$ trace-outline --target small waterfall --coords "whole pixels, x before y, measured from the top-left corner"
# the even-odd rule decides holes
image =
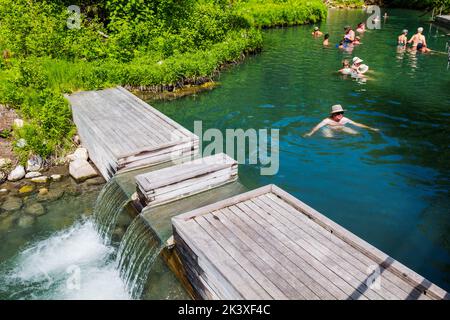
[[[112,178],[102,189],[96,201],[94,208],[94,217],[99,234],[105,239],[105,243],[109,244],[111,240],[111,236],[117,221],[118,217],[130,200],[129,198],[120,185],[117,183],[115,178]]]
[[[141,216],[137,216],[128,228],[120,244],[116,258],[116,262],[122,279],[126,282],[127,289],[133,299],[139,299],[144,289],[148,275],[154,262],[159,255],[162,249],[162,245],[159,239],[147,223]]]

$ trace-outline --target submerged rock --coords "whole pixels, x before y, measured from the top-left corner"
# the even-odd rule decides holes
[[[0,190],[0,196],[3,195],[5,195],[9,193],[9,190],[5,188],[1,189]]]
[[[90,164],[87,160],[78,159],[70,163],[69,168],[69,172],[72,177],[78,182],[82,182],[90,178],[95,177],[98,175],[96,171]]]
[[[26,171],[25,173],[25,169],[22,165],[18,165],[13,171],[12,170],[8,176],[8,180],[11,181],[17,181],[25,177]]]
[[[23,202],[22,199],[15,197],[8,197],[5,201],[1,207],[4,211],[12,211],[19,210],[22,206]]]
[[[52,189],[45,193],[39,193],[37,196],[37,201],[40,202],[51,202],[60,199],[64,194],[64,190],[62,189]]]
[[[49,192],[47,188],[43,188],[39,189],[39,195],[45,195],[49,193],[47,192]]]
[[[81,195],[82,191],[81,192],[81,186],[71,185],[66,188],[67,195],[68,194],[75,197]]]
[[[27,228],[31,226],[35,222],[35,218],[31,216],[27,215],[23,215],[19,218],[18,222],[18,226],[22,228]]]
[[[98,178],[93,178],[86,180],[86,183],[88,186],[99,185],[106,183],[105,179],[102,177],[96,177]]]
[[[45,209],[43,205],[39,203],[34,203],[29,205],[25,208],[25,212],[33,216],[40,216],[45,214],[46,213]]]
[[[33,185],[25,185],[21,187],[18,192],[19,192],[20,195],[24,195],[29,194],[33,192],[35,188]]]

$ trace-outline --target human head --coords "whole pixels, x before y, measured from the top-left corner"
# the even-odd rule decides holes
[[[345,58],[342,62],[342,65],[345,67],[349,66],[349,61],[346,59]]]
[[[315,28],[314,26],[314,31],[318,31],[319,29],[320,28],[316,26]]]
[[[405,29],[401,32],[406,35],[408,32],[408,31],[409,30]]]
[[[363,27],[364,26],[364,22],[360,22],[358,25],[358,27]]]
[[[331,118],[335,119],[336,120],[340,120],[343,116],[343,115],[346,110],[344,110],[340,104],[336,104],[331,107],[331,111],[330,114]]]
[[[329,39],[329,34],[325,34],[324,37],[325,41],[327,39]]]
[[[423,48],[423,43],[418,43],[417,46],[417,50],[422,50]]]
[[[421,27],[420,26],[417,30],[418,33],[422,33],[423,32],[423,28]]]
[[[352,60],[353,64],[358,65],[364,61],[358,57],[354,57]]]
[[[355,39],[359,41],[360,40],[360,36],[356,36]]]

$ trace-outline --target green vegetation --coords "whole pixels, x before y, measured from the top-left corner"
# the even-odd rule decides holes
[[[25,145],[15,143],[15,151],[23,162],[30,154],[38,154],[44,157],[63,154],[70,145],[75,130],[69,105],[62,95],[79,90],[90,90],[119,85],[146,87],[158,86],[171,88],[193,83],[198,84],[214,76],[223,65],[238,61],[247,54],[258,51],[263,43],[259,28],[280,25],[289,25],[315,22],[326,17],[326,9],[321,0],[251,0],[243,1],[221,0],[136,0],[80,1],[81,15],[79,20],[68,12],[67,7],[78,2],[63,0],[0,0],[0,94],[0,103],[14,107],[26,121],[25,127],[13,131],[15,140],[25,139]],[[80,28],[72,28],[80,21]]]
[[[343,6],[347,7],[358,8],[362,7],[365,3],[365,1],[363,0],[332,0],[328,2],[332,3],[335,6]]]
[[[438,10],[438,13],[441,9],[443,14],[444,13],[450,12],[450,0],[384,0],[385,4],[390,6],[394,6],[406,8],[418,9],[430,11],[434,9]]]

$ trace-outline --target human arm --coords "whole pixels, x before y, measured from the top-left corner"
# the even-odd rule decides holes
[[[379,131],[379,129],[370,127],[366,125],[352,121],[350,119],[349,123],[351,123],[353,125],[358,127],[367,129],[377,132]]]
[[[321,128],[328,124],[327,119],[325,119],[322,121],[317,125],[308,133],[305,134],[304,137],[309,137],[311,136]]]

